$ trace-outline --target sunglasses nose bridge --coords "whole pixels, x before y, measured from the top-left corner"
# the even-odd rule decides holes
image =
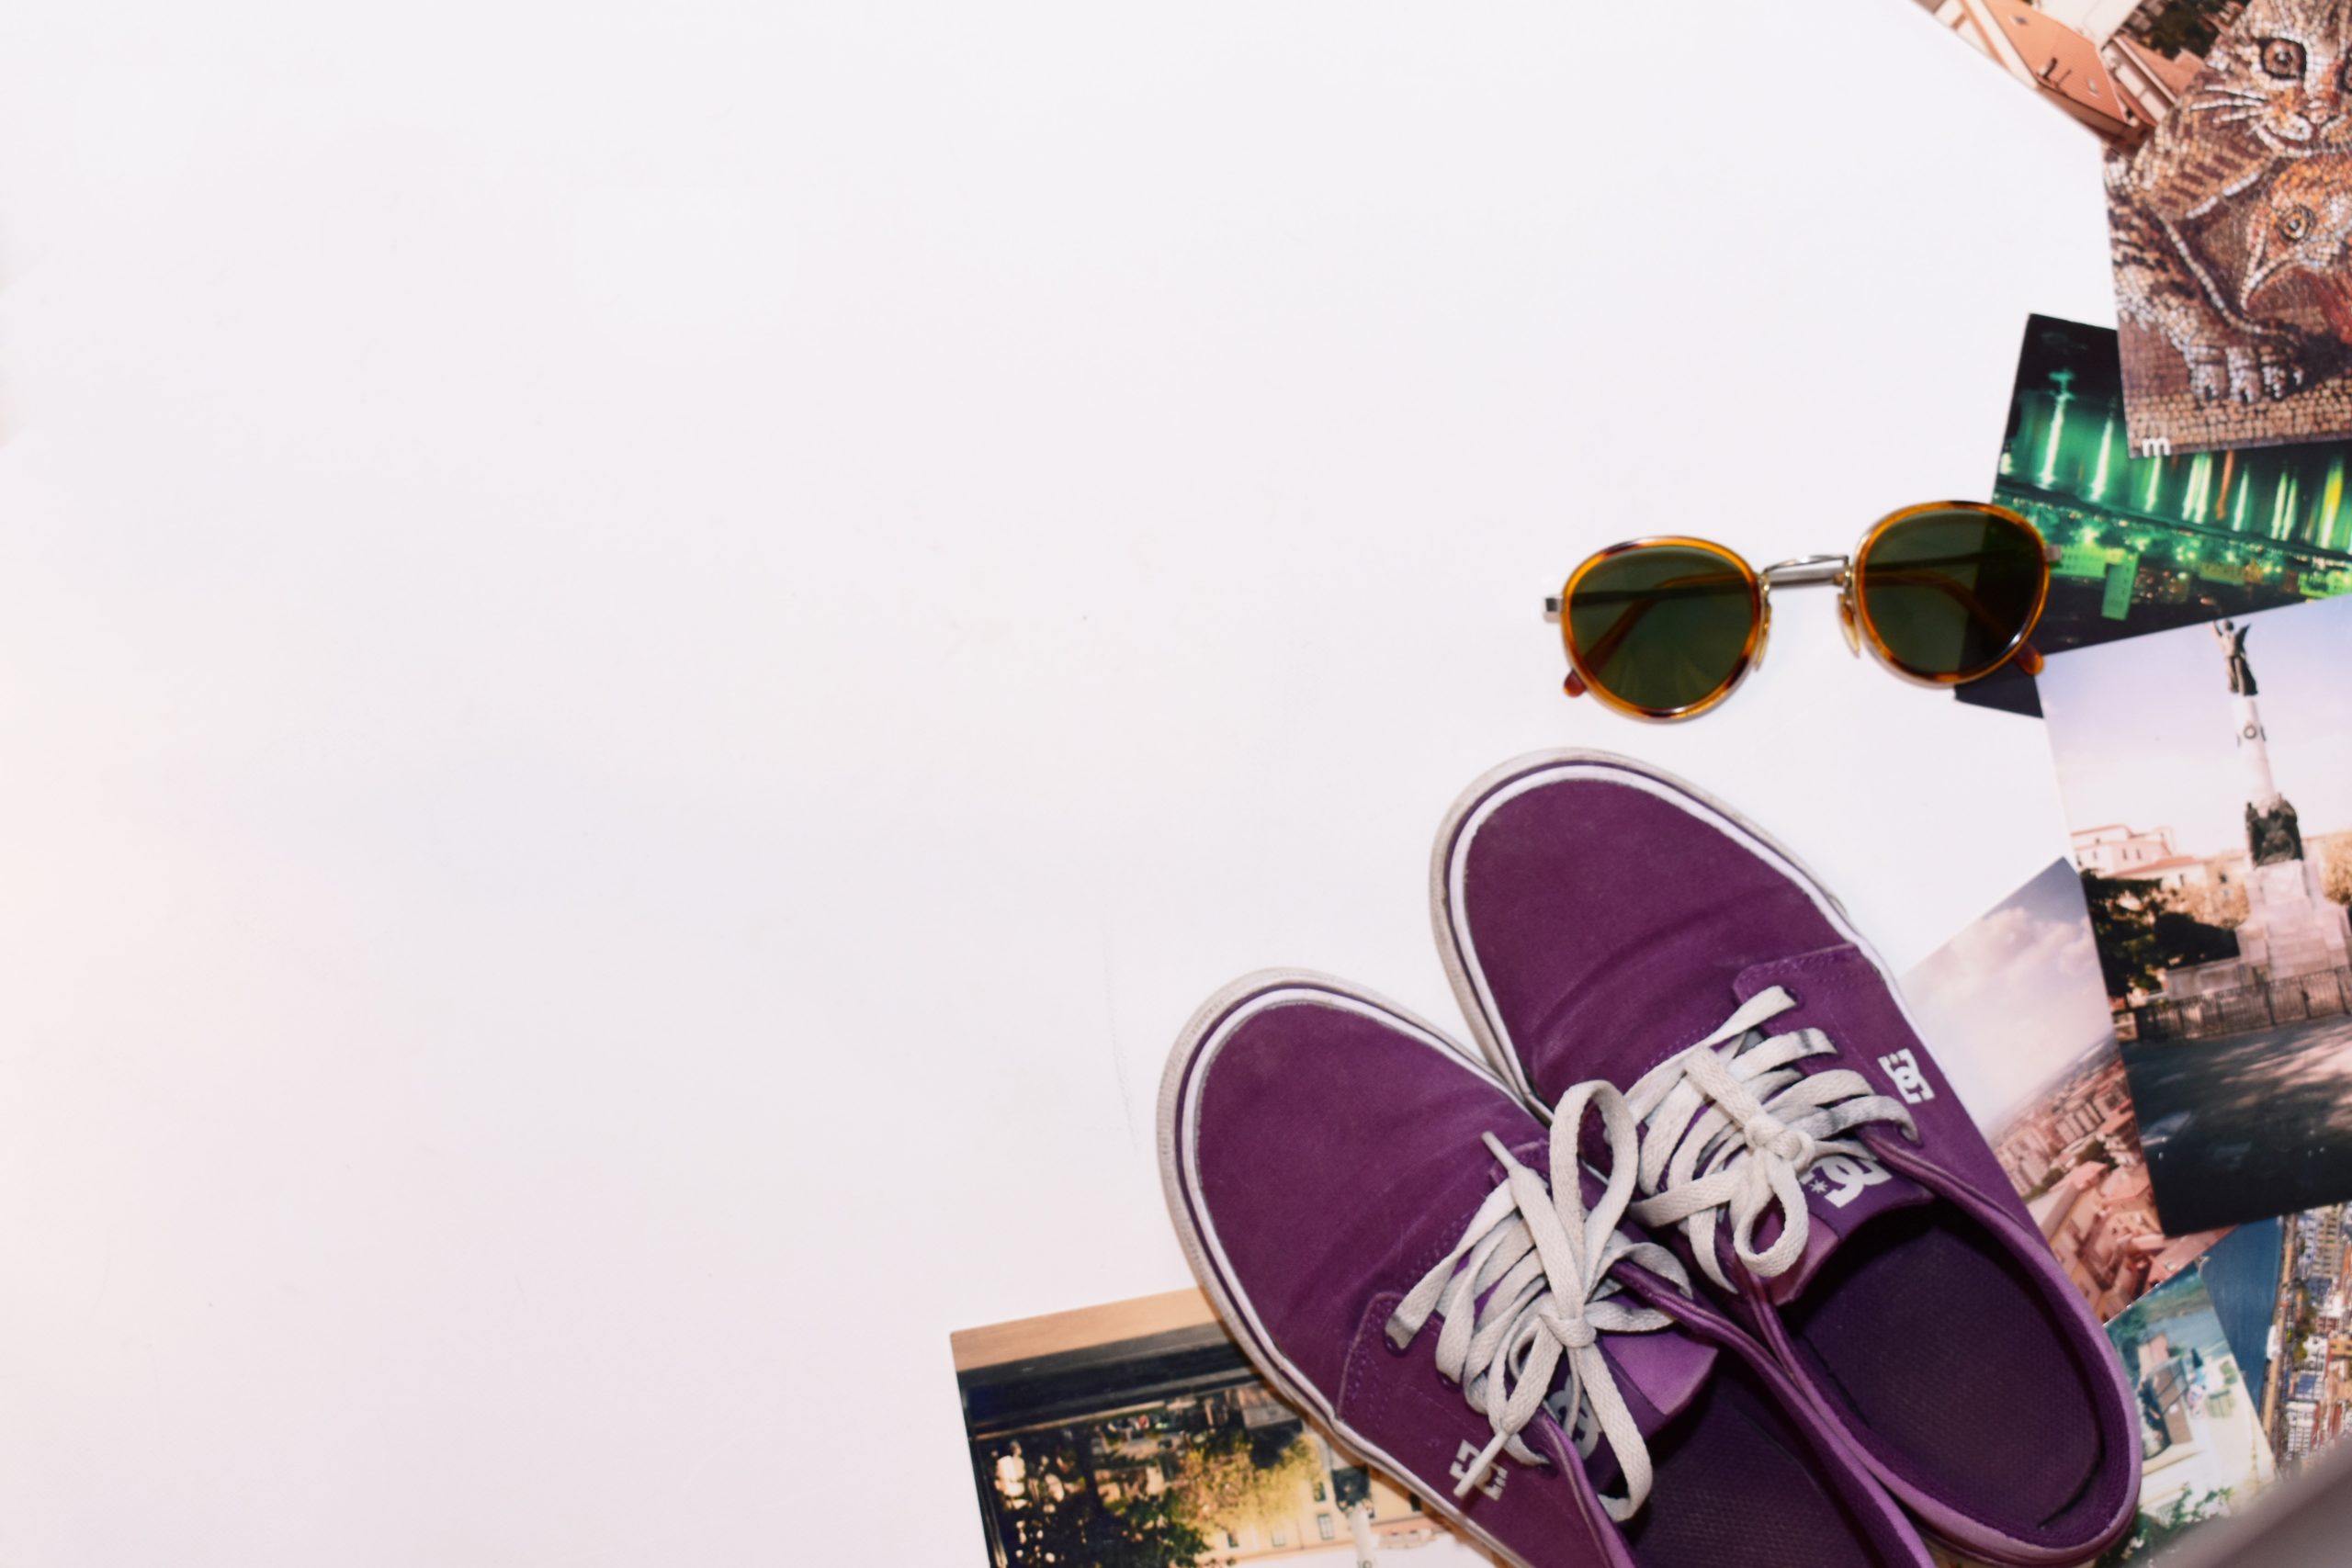
[[[1843,555],[1815,555],[1775,563],[1761,570],[1758,580],[1768,593],[1771,587],[1832,586],[1839,590],[1838,615],[1840,628],[1851,655],[1859,657],[1860,651],[1850,558]]]
[[[1845,555],[1815,555],[1778,562],[1764,568],[1758,576],[1771,586],[1797,587],[1807,586],[1845,586],[1849,576],[1850,559]]]

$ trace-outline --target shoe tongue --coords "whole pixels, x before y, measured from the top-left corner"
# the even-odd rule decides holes
[[[1873,1156],[1831,1154],[1821,1156],[1802,1179],[1810,1215],[1804,1250],[1790,1270],[1762,1282],[1767,1298],[1781,1306],[1799,1299],[1843,1242],[1883,1214],[1934,1201],[1936,1194]],[[1797,1003],[1768,1025],[1773,1034],[1818,1026],[1826,1031],[1840,1055],[1809,1061],[1815,1070],[1853,1069],[1875,1082],[1885,1075],[1871,1070],[1867,1041],[1840,1038],[1834,998],[1857,984],[1884,986],[1874,964],[1849,943],[1837,947],[1752,966],[1740,974],[1735,987],[1740,1003],[1774,986],[1783,987]],[[1777,1240],[1781,1229],[1777,1209],[1758,1225],[1754,1245],[1760,1252]],[[1728,1273],[1736,1269],[1726,1225],[1720,1234],[1719,1247]],[[1867,1142],[1869,1134],[1856,1134],[1856,1141]]]
[[[1715,1348],[1675,1325],[1649,1332],[1602,1334],[1597,1344],[1612,1370],[1634,1422],[1645,1438],[1655,1434],[1684,1408],[1706,1383],[1716,1355]],[[1604,1185],[1588,1166],[1584,1171],[1584,1199],[1589,1208],[1600,1201]],[[1647,1286],[1623,1288],[1619,1296],[1630,1305],[1640,1305]],[[1623,1264],[1613,1276],[1623,1284],[1627,1277]]]
[[[1599,1344],[1604,1359],[1610,1363],[1629,1410],[1645,1438],[1654,1435],[1685,1407],[1705,1385],[1717,1353],[1714,1348],[1671,1325],[1655,1332],[1603,1336]]]
[[[1716,1348],[1675,1326],[1649,1333],[1604,1335],[1598,1343],[1628,1410],[1645,1443],[1654,1438],[1705,1388],[1717,1354]],[[1622,1478],[1621,1468],[1610,1445],[1603,1440],[1582,1461],[1589,1478],[1601,1490],[1614,1489]]]

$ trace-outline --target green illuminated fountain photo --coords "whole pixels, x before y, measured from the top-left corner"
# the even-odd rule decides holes
[[[2035,640],[2044,652],[2352,591],[2352,509],[2345,505],[2345,473],[2352,445],[2332,442],[2177,457],[2134,457],[2126,447],[2116,334],[2109,331],[2036,316],[2029,322],[1996,490],[1996,499],[2029,516],[2059,550],[2049,608]]]

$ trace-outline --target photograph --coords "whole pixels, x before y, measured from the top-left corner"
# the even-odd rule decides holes
[[[1908,1008],[2068,1276],[2113,1335],[2142,1337],[2150,1320],[2209,1313],[2226,1341],[2267,1464],[2290,1471],[2339,1438],[2352,1398],[2352,1339],[2345,1338],[2347,1209],[2340,1204],[2177,1236],[2165,1235],[2154,1201],[2079,871],[2059,859],[1907,972],[1901,986]],[[2150,1459],[2135,1555],[2214,1511],[2218,1485],[2188,1482],[2212,1470],[2212,1448],[2180,1448],[2177,1419],[2150,1420],[2171,1459]],[[2118,1341],[2129,1370],[2141,1352]]]
[[[2352,118],[2345,114],[2352,14],[2334,0],[2246,0],[2225,23],[2169,114],[2107,159],[2105,179],[2130,439],[2132,451],[2151,456],[2336,438],[2352,432],[2352,272],[2345,243],[2352,230]]]
[[[2277,1480],[2280,1469],[2262,1421],[2262,1396],[2239,1362],[2201,1271],[2192,1269],[2132,1305],[2109,1325],[2109,1336],[2134,1385],[2141,1416],[2143,1470],[2139,1518],[2132,1534],[2099,1560],[2104,1564],[2153,1559],[2197,1524],[2245,1506]]]
[[[2083,649],[2052,657],[2039,683],[2064,806],[2158,1212],[2177,1236],[2352,1198],[2352,693],[2342,677],[2352,638],[2352,601],[2337,599]]]
[[[2116,141],[2128,141],[2152,130],[2186,96],[2204,59],[2250,0],[1916,0],[1940,23],[2054,107]]]
[[[2100,1319],[2111,1319],[2151,1289],[2177,1276],[2220,1238],[2218,1231],[2167,1237],[2159,1220],[2121,1059],[2118,1052],[2080,879],[2071,863],[2060,859],[1904,975],[1902,989],[1922,1032],[2071,1280]]]
[[[1349,1564],[1375,1549],[1383,1560],[1409,1551],[1416,1568],[1492,1568],[1490,1560],[1459,1540],[1410,1494],[1342,1452],[1262,1382],[1197,1289],[956,1333],[951,1337],[989,1565],[995,1568],[1207,1568],[1262,1562]]]
[[[2034,644],[2045,656],[2080,646],[2352,592],[2352,509],[2344,504],[2349,441],[2222,453],[2136,457],[2126,443],[2121,370],[2115,331],[2039,315],[2027,322],[1992,497],[2031,521],[2056,554]],[[2032,680],[2007,671],[1961,690],[1965,702],[2035,711]]]

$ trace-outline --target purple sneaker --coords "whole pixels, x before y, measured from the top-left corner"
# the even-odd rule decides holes
[[[1439,947],[1487,1058],[1527,1102],[1549,1107],[1590,1077],[1617,1085],[1640,1120],[1639,1200],[1629,1210],[1724,1291],[1821,1416],[1844,1433],[1888,1488],[1935,1533],[1971,1556],[2023,1568],[2079,1562],[2101,1553],[2132,1525],[2141,1475],[2139,1419],[2111,1349],[1905,1015],[1888,975],[1834,900],[1784,850],[1690,786],[1621,757],[1566,751],[1519,760],[1478,780],[1452,811],[1436,844],[1432,877]]]
[[[1237,982],[1206,1003],[1177,1042],[1159,1111],[1163,1177],[1177,1230],[1210,1299],[1271,1385],[1346,1447],[1403,1482],[1459,1531],[1521,1568],[1927,1568],[1931,1560],[1906,1519],[1756,1343],[1716,1310],[1689,1298],[1690,1280],[1673,1255],[1617,1228],[1633,1191],[1634,1121],[1617,1092],[1600,1084],[1568,1099],[1556,1137],[1460,1049],[1394,1006],[1322,976],[1269,972]],[[1597,1117],[1603,1143],[1627,1156],[1606,1185],[1578,1161],[1577,1126]],[[1540,1171],[1568,1179],[1565,1201]]]

